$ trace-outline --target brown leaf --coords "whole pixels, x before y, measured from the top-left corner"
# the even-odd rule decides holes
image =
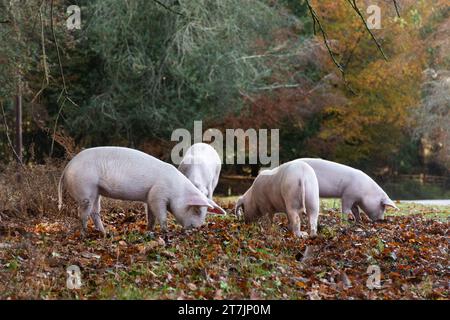
[[[188,283],[187,286],[191,291],[193,291],[197,290],[197,286],[193,283]]]
[[[342,281],[344,289],[347,289],[352,287],[352,284],[349,278],[345,272],[343,270],[340,274],[340,281]]]

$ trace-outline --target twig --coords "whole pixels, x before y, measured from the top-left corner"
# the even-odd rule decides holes
[[[356,41],[350,50],[346,59],[345,60],[346,61],[340,64],[343,66],[345,70],[346,69],[356,49],[359,44],[362,37],[363,36],[359,35]],[[346,54],[344,52],[343,56],[345,57]],[[342,59],[344,60],[344,58]],[[359,30],[358,31],[359,33]]]
[[[51,3],[51,9],[50,7],[51,13],[51,18],[50,25],[54,42],[56,47],[57,55],[59,66],[61,76],[63,84],[63,91],[67,96],[67,90],[62,63],[60,54],[59,47],[56,36],[54,26],[54,21],[53,23],[54,17],[54,0],[52,0]],[[61,94],[58,100],[58,102],[61,97]]]
[[[3,105],[3,102],[0,101],[0,107],[1,107],[4,124],[6,137],[9,145],[18,162],[24,167],[23,163],[16,151],[10,138],[9,133],[9,129],[7,124],[6,117]]]
[[[67,87],[66,85],[62,63],[59,47],[56,36],[54,26],[54,0],[52,0],[50,9],[51,13],[51,18],[50,25],[54,42],[56,47],[57,54],[59,67],[62,80],[63,84],[63,88],[60,95],[57,100],[58,104],[60,101],[64,93],[64,99],[61,103],[57,116],[55,120],[54,128],[52,138],[52,142],[50,151],[49,155],[51,158],[53,151],[55,139],[55,135],[58,121],[64,105],[66,99],[76,106],[78,106],[68,95]]]
[[[42,8],[43,0],[39,8],[39,13],[41,25],[41,37],[42,57],[42,61],[44,72],[44,76],[42,80],[41,88],[33,98],[30,103],[33,104],[37,98],[38,98],[48,85],[49,83],[49,75],[48,71],[47,58],[45,44],[44,28],[44,24],[42,16]]]
[[[164,4],[158,0],[153,0],[154,2],[163,7],[167,10],[175,14],[182,16],[183,16],[185,15],[181,13],[172,9],[168,6]]]
[[[323,40],[327,50],[333,61],[333,62],[341,72],[343,74],[344,70],[337,60],[328,43],[328,37],[326,32],[323,27],[317,14],[310,4],[309,0],[306,1],[310,13],[314,23],[314,32],[315,30],[315,25],[316,21],[322,36]]]
[[[393,0],[394,5],[396,12],[397,16],[400,17],[400,14],[398,4],[396,0]]]
[[[58,111],[57,116],[55,120],[52,137],[52,142],[50,152],[50,156],[52,155],[54,146],[56,132],[57,126],[58,121],[65,103],[66,99],[64,99],[60,106],[59,110]]]
[[[385,60],[387,61],[388,59],[383,50],[380,44],[374,35],[371,30],[368,26],[366,22],[364,17],[358,7],[356,3],[356,0],[347,0],[352,7],[359,16],[361,19],[366,29],[375,43],[378,49],[382,55]]]
[[[254,88],[254,90],[260,90],[258,91],[268,90],[272,90],[286,88],[295,88],[300,87],[300,84],[276,84],[272,85],[266,86]]]
[[[353,90],[346,79],[345,69],[344,68],[337,60],[335,56],[328,43],[328,36],[320,21],[320,20],[316,12],[309,2],[309,0],[306,0],[307,5],[310,13],[313,20],[314,33],[316,33],[316,23],[322,35],[323,41],[329,54],[332,59],[333,62],[341,73],[345,86],[347,87],[352,94],[356,95],[355,91]]]

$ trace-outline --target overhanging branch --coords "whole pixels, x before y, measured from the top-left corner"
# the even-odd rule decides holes
[[[183,16],[183,14],[170,8],[170,7],[158,0],[153,0],[153,1],[167,10],[173,13],[178,15]]]
[[[358,7],[356,3],[356,0],[347,0],[352,7],[358,15],[362,21],[366,29],[375,43],[378,49],[382,55],[385,60],[389,60],[388,59],[383,50],[380,44],[374,35],[371,30],[368,26],[364,17]]]

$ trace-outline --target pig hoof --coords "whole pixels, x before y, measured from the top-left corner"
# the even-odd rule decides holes
[[[103,236],[106,236],[107,235],[107,231],[103,228],[96,228],[96,231],[100,232]]]

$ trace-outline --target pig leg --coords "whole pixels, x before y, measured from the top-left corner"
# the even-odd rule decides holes
[[[358,206],[355,204],[354,204],[351,209],[352,212],[355,219],[355,221],[356,223],[360,223],[361,220],[360,213]]]
[[[149,231],[153,231],[156,221],[156,219],[150,208],[148,204],[145,204],[145,210],[147,218],[147,230]]]
[[[94,202],[93,209],[91,215],[93,221],[96,229],[105,235],[106,235],[106,232],[104,228],[103,224],[101,220],[100,214],[101,208],[100,201],[101,203],[101,197],[102,196],[98,195]]]
[[[161,228],[161,231],[166,232],[167,230],[167,206],[165,203],[158,201],[154,201],[150,203],[148,203],[148,212],[151,212],[154,217],[158,220]]]
[[[319,209],[314,207],[308,208],[308,215],[310,227],[310,237],[316,237],[317,235],[317,227],[318,221]]]
[[[344,196],[342,199],[342,214],[346,215],[347,217],[351,216],[349,217],[353,216],[352,209],[352,207],[354,203],[355,202],[351,201]]]
[[[161,199],[159,195],[161,191],[158,187],[153,187],[149,192],[147,196],[147,213],[151,213],[154,220],[158,219],[161,229],[164,233],[167,229],[167,209],[168,203]],[[149,222],[152,222],[152,217],[147,216]],[[153,226],[155,223],[153,220]],[[150,227],[150,225],[147,226]]]
[[[300,231],[301,227],[300,216],[301,212],[292,208],[288,208],[287,211],[287,215],[289,223],[289,230],[293,233],[298,237],[304,238],[308,236],[306,232],[302,232]]]
[[[286,191],[284,199],[286,210],[287,215],[289,223],[289,227],[290,231],[294,233],[298,237],[305,238],[308,234],[305,232],[301,232],[301,213],[302,215],[307,208],[302,208],[301,200],[298,196],[299,192],[296,188],[291,188]]]
[[[88,199],[84,199],[80,201],[79,202],[78,211],[81,221],[81,228],[82,226],[81,233],[81,234],[83,238],[86,234],[87,230],[87,226],[88,220],[92,211],[93,205],[93,200]]]

